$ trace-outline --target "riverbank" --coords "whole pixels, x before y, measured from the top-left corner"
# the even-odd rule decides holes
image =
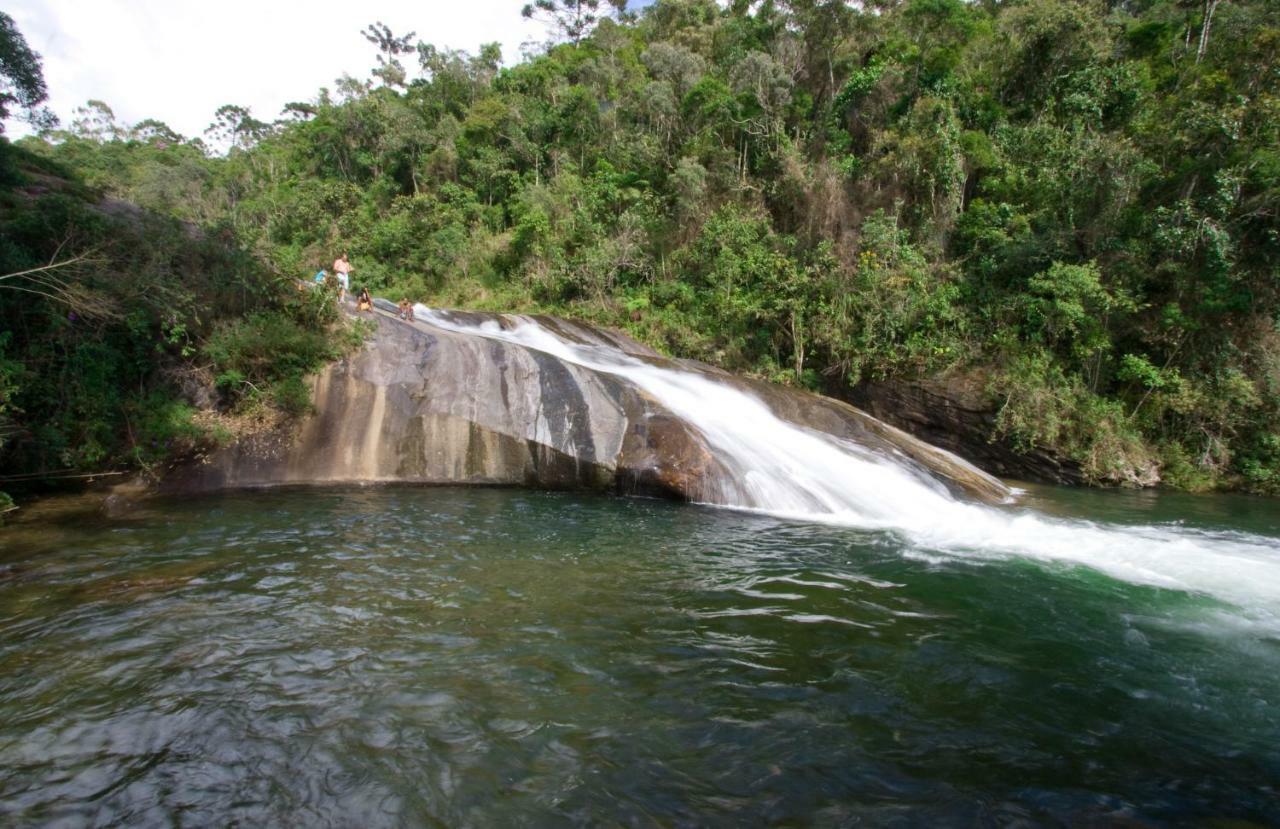
[[[263,419],[261,411],[200,452],[153,465],[145,475],[101,479],[94,494],[64,499],[69,503],[96,503],[106,515],[124,515],[156,494],[303,484],[401,483],[530,486],[558,489],[599,489],[625,494],[659,494],[697,501],[732,500],[730,479],[764,474],[771,462],[759,461],[732,473],[715,451],[697,448],[707,425],[696,423],[714,386],[736,387],[786,418],[872,445],[888,440],[893,453],[933,468],[954,489],[997,503],[1009,492],[968,465],[833,401],[756,382],[740,380],[689,361],[664,361],[656,352],[620,334],[565,320],[464,312],[439,312],[422,307],[416,323],[398,321],[394,304],[378,298],[375,311],[361,316],[350,302],[342,310],[364,345],[350,339],[355,351],[307,381],[308,411]],[[598,354],[571,352],[579,343],[617,351],[617,356],[595,366],[608,376],[620,371],[619,359],[702,374],[712,381],[692,409],[694,432],[643,404],[621,404],[615,379],[586,395],[576,359],[593,366]],[[626,470],[577,457],[602,458],[598,435],[575,428],[550,441],[547,458],[532,450],[542,426],[508,408],[513,402],[549,396],[534,409],[563,409],[568,423],[619,404],[626,417],[640,419],[618,433],[645,437],[645,451],[622,444]],[[954,451],[964,453],[974,429],[949,431],[938,424],[956,420],[935,395],[886,410],[883,397],[871,401],[886,419],[928,435]],[[399,431],[421,418],[424,405],[449,428],[411,440]],[[533,362],[507,378],[512,356],[496,357],[497,335],[511,340],[517,356],[530,346]],[[540,377],[561,359],[570,374],[550,386]],[[763,432],[734,443],[764,445],[775,440]],[[470,420],[494,431],[493,439],[479,440]],[[234,421],[211,410],[200,414],[228,424]],[[732,420],[740,419],[743,401],[737,402]],[[861,487],[860,472],[847,488]],[[521,326],[530,328],[529,335],[514,335]],[[968,408],[964,416],[975,419],[980,413]],[[473,337],[477,348],[460,345]],[[780,510],[775,499],[764,509]],[[481,382],[489,374],[502,379]],[[492,373],[483,367],[496,360]]]

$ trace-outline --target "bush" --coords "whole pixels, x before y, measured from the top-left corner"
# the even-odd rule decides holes
[[[215,383],[233,406],[246,399],[262,402],[269,401],[290,414],[302,414],[310,408],[310,395],[303,378],[329,360],[337,358],[349,341],[331,336],[323,331],[305,327],[287,314],[279,311],[257,312],[245,318],[224,323],[217,328],[204,345],[204,353],[214,364],[217,375]]]
[[[313,408],[312,403],[311,390],[301,375],[291,375],[275,382],[271,387],[272,395],[272,402],[282,411],[291,416],[299,416],[311,412]]]
[[[132,458],[144,467],[160,462],[168,457],[185,455],[210,440],[210,436],[195,422],[196,409],[186,402],[172,397],[161,391],[157,391],[130,401],[126,407],[133,435]]]
[[[1214,489],[1218,484],[1218,478],[1213,469],[1198,462],[1179,440],[1165,443],[1161,448],[1162,482],[1172,488],[1193,492],[1202,492]]]
[[[1246,444],[1236,461],[1236,465],[1244,481],[1246,488],[1252,491],[1265,494],[1280,494],[1280,434],[1265,432],[1257,435]]]
[[[1032,349],[1015,355],[988,385],[988,394],[1004,401],[998,412],[994,436],[1008,439],[1020,450],[1048,449],[1079,462],[1087,479],[1097,484],[1150,485],[1158,480],[1157,467],[1150,448],[1130,422],[1121,404],[1091,393],[1078,377],[1066,374],[1046,350]]]

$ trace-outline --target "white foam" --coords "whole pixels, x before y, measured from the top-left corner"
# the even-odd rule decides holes
[[[418,319],[450,330],[503,340],[551,354],[565,361],[628,379],[702,432],[719,459],[734,473],[734,480],[713,496],[715,504],[797,519],[894,532],[919,553],[983,560],[1019,557],[1088,567],[1129,582],[1212,595],[1232,602],[1280,611],[1280,539],[1239,533],[1212,534],[1175,527],[1103,525],[1081,520],[1054,519],[1023,509],[996,508],[956,499],[945,487],[908,466],[848,442],[779,420],[760,399],[738,388],[690,371],[653,365],[614,349],[567,342],[528,319],[506,330],[494,322],[463,326],[424,306]]]

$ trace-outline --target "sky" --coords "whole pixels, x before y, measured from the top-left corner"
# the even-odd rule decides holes
[[[4,6],[33,50],[41,54],[50,107],[67,126],[74,110],[92,98],[109,104],[119,121],[131,124],[155,117],[186,136],[198,136],[211,124],[215,110],[224,103],[248,106],[259,120],[275,120],[286,102],[312,100],[323,85],[334,90],[334,80],[345,73],[364,79],[375,64],[376,49],[359,32],[375,21],[386,23],[397,36],[415,31],[419,40],[476,54],[481,43],[499,41],[507,66],[519,61],[522,43],[546,40],[544,26],[520,17],[523,0],[314,0],[302,3],[279,0],[8,0]],[[29,131],[13,118],[6,123],[6,135],[16,139]],[[413,77],[417,64],[411,55],[401,59]]]

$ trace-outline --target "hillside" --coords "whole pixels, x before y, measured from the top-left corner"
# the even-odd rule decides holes
[[[617,326],[668,354],[845,396],[881,382],[961,388],[987,416],[974,441],[1074,465],[1083,481],[1276,491],[1280,485],[1280,28],[1269,2],[1105,2],[1089,0],[845,2],[732,3],[662,0],[634,19],[608,19],[506,69],[492,44],[472,56],[369,27],[380,56],[370,79],[346,79],[266,123],[242,107],[223,106],[205,139],[181,137],[158,121],[121,125],[97,102],[70,128],[19,142],[25,150],[75,170],[91,188],[191,224],[251,256],[278,280],[307,277],[345,249],[360,283],[389,298],[518,312],[547,311]]]

